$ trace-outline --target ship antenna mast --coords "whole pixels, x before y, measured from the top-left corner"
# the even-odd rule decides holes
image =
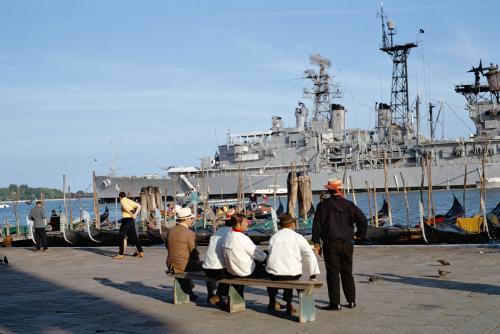
[[[394,37],[396,34],[395,23],[387,18],[383,10],[383,3],[381,3],[381,8],[377,15],[381,18],[382,30],[382,46],[380,50],[388,54],[391,58],[393,65],[391,95],[391,130],[393,125],[397,126],[403,131],[403,135],[409,135],[413,133],[412,119],[410,112],[408,93],[407,59],[411,49],[418,46],[416,43],[394,44]]]
[[[310,64],[319,66],[319,73],[311,69],[304,71],[304,78],[312,80],[314,89],[310,90],[305,87],[303,93],[304,97],[313,99],[314,105],[313,120],[325,120],[329,125],[331,116],[330,109],[330,98],[335,98],[342,97],[338,85],[332,83],[332,79],[330,75],[326,70],[331,67],[331,63],[329,59],[318,54],[310,55]]]

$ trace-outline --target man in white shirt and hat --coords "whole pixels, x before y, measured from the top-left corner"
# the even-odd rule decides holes
[[[272,236],[269,242],[269,257],[267,261],[266,271],[271,279],[279,281],[298,280],[302,274],[302,261],[305,260],[306,265],[310,280],[314,280],[320,272],[318,262],[312,248],[304,237],[294,231],[296,226],[296,219],[287,213],[280,216],[278,223],[280,230]],[[292,315],[294,311],[292,304],[293,289],[284,289],[283,299],[286,303],[286,311],[288,315]],[[276,301],[276,296],[278,292],[278,288],[268,288],[269,300],[269,305],[275,305]]]

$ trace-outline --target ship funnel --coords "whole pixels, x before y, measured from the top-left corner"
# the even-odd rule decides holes
[[[283,129],[283,122],[281,117],[279,116],[272,116],[272,132],[278,132]]]
[[[334,138],[340,141],[343,140],[344,136],[345,126],[345,109],[342,105],[338,104],[331,104],[330,107],[331,117],[330,128],[333,130],[334,134]]]
[[[498,65],[493,67],[491,67],[491,68],[486,74],[487,79],[490,90],[496,92],[500,91],[500,72],[498,69]]]
[[[300,103],[299,101],[298,106],[295,110],[296,124],[297,131],[301,132],[305,130],[305,127],[308,115],[308,110],[306,106],[301,102]]]
[[[379,103],[378,105],[377,116],[377,127],[378,137],[380,142],[384,141],[385,137],[388,132],[390,124],[391,110],[390,106],[384,103]]]

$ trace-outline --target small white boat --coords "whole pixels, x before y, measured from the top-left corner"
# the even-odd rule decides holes
[[[9,205],[8,204],[0,203],[0,209],[7,208],[9,208]]]
[[[493,177],[489,178],[486,178],[485,181],[485,185],[484,183],[485,188],[489,189],[496,188],[500,188],[500,177]],[[477,186],[479,189],[481,185],[480,182],[477,182]]]
[[[280,186],[278,185],[270,185],[268,186],[260,189],[256,189],[254,193],[258,195],[274,195],[276,192],[276,195],[282,195],[287,194],[287,188],[280,188]]]

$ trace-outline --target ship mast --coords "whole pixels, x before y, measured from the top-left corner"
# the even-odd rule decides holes
[[[418,46],[416,43],[394,44],[394,37],[396,34],[395,23],[387,18],[383,10],[383,4],[378,14],[381,19],[382,37],[382,46],[380,50],[388,54],[391,58],[393,65],[391,96],[391,112],[390,129],[395,126],[401,129],[403,135],[410,136],[413,132],[412,118],[410,112],[408,93],[407,59],[411,49]],[[392,140],[392,130],[391,131],[390,137]]]
[[[311,80],[313,83],[313,90],[304,87],[303,96],[307,98],[312,98],[314,103],[313,120],[326,122],[323,124],[330,124],[331,120],[330,103],[330,98],[340,98],[341,94],[337,85],[332,83],[332,79],[330,75],[326,70],[332,66],[330,60],[318,54],[314,54],[310,56],[310,64],[319,66],[319,73],[312,69],[304,70],[304,77]]]

